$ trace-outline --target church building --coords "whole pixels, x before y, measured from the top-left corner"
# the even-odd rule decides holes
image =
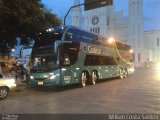
[[[146,43],[145,38],[146,36],[151,39],[151,38],[147,36],[149,32],[150,31],[144,32],[144,26],[143,5],[143,0],[129,0],[128,3],[128,17],[125,17],[122,11],[115,12],[115,9],[114,0],[84,0],[84,5],[85,3],[84,10],[84,14],[82,18],[82,8],[81,7],[77,7],[72,9],[72,25],[77,27],[82,28],[82,20],[83,17],[84,24],[84,29],[88,31],[103,35],[104,36],[108,37],[112,37],[117,40],[124,42],[132,46],[133,52],[134,50],[134,56],[133,54],[135,66],[138,67],[143,66],[145,62],[150,62],[148,61],[154,60],[154,52],[146,47]],[[74,5],[76,5],[80,4],[80,0],[74,0]],[[149,48],[153,48],[150,45]]]

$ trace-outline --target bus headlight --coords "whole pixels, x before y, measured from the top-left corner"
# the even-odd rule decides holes
[[[55,76],[54,74],[50,76],[50,79],[55,79],[56,75]]]
[[[33,80],[35,78],[32,76],[30,76],[30,79]]]

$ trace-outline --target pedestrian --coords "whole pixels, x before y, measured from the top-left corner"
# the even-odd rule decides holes
[[[15,77],[16,83],[17,84],[18,84],[17,77],[17,65],[16,67],[15,63],[11,69],[11,75]]]
[[[20,69],[20,71],[21,81],[24,82],[26,81],[26,70],[23,66],[23,64]]]

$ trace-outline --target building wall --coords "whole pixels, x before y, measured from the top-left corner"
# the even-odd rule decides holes
[[[135,66],[137,66],[138,67],[143,65],[145,61],[144,54],[145,56],[144,51],[144,31],[143,14],[143,0],[129,0],[129,16],[128,25],[129,29],[128,40],[129,40],[131,45],[132,45],[134,52],[134,60]]]
[[[144,34],[145,41],[146,55],[146,61],[151,62],[160,62],[160,30],[158,31],[159,30],[154,30],[152,31],[145,31]]]
[[[128,37],[128,19],[124,17],[123,12],[124,11],[118,11],[120,12],[116,12],[114,15],[114,33],[113,37],[117,40],[124,42],[129,44]]]

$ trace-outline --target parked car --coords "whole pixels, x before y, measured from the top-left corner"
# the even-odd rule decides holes
[[[9,90],[15,87],[16,87],[16,83],[15,78],[11,76],[7,76],[0,74],[0,99],[4,99],[7,98],[8,94],[9,94]]]

